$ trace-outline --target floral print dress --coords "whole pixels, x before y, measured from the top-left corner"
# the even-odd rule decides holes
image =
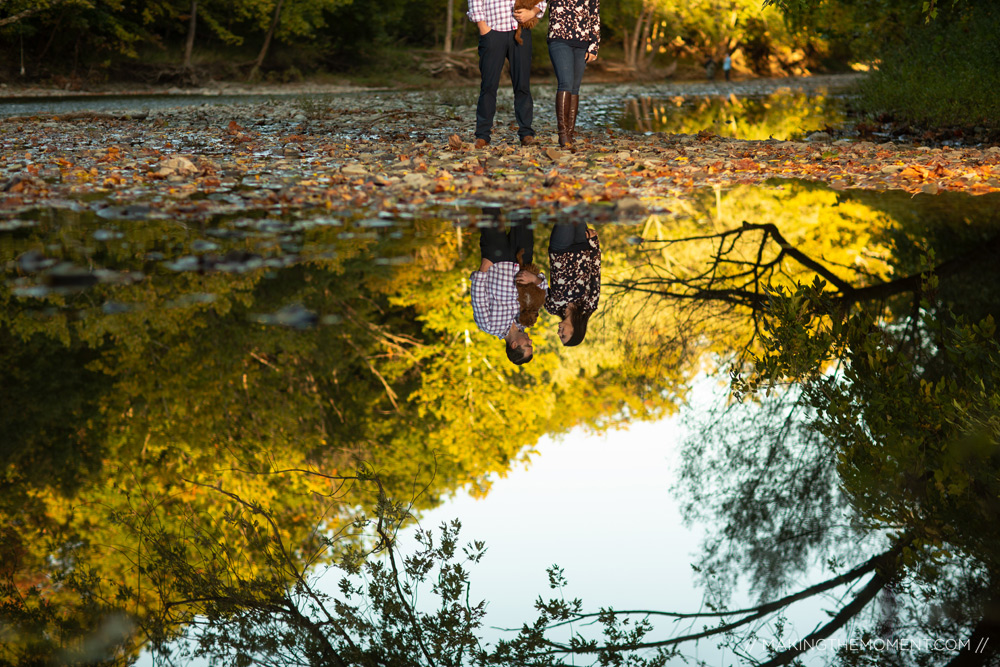
[[[599,0],[550,0],[548,7],[550,12],[548,36],[548,41],[558,40],[583,48],[595,56],[598,54],[600,34]]]
[[[571,248],[562,252],[549,254],[550,267],[549,290],[544,306],[547,311],[561,319],[565,318],[567,305],[572,302],[578,303],[582,314],[592,313],[597,310],[600,294],[601,252],[598,237],[595,235],[588,238],[584,248]]]

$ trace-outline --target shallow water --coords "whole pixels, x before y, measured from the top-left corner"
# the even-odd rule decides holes
[[[411,525],[469,518],[462,538],[496,545],[471,583],[498,613],[486,623],[510,627],[531,619],[530,601],[546,592],[543,567],[556,562],[567,569],[567,597],[580,595],[590,610],[604,605],[695,611],[719,586],[707,573],[691,574],[689,565],[706,562],[700,539],[727,533],[741,518],[695,493],[701,487],[739,498],[741,475],[757,463],[714,459],[757,427],[765,440],[767,415],[752,409],[721,431],[729,362],[755,332],[748,314],[666,301],[639,287],[669,275],[701,271],[716,246],[710,239],[677,246],[673,238],[704,238],[747,221],[774,224],[799,247],[856,282],[891,275],[929,243],[943,253],[971,234],[987,239],[996,233],[996,199],[834,190],[788,180],[758,187],[696,191],[637,223],[595,224],[603,254],[601,305],[580,348],[563,348],[556,337],[557,318],[544,312],[532,330],[536,359],[522,367],[509,365],[498,341],[478,331],[471,316],[469,275],[478,265],[478,230],[495,218],[472,202],[444,211],[415,207],[406,215],[355,218],[302,209],[182,217],[155,215],[140,203],[115,205],[99,199],[5,215],[0,221],[3,387],[4,469],[5,542],[18,550],[17,587],[41,586],[86,627],[94,614],[73,587],[50,587],[70,569],[96,577],[73,585],[111,588],[100,598],[139,618],[185,590],[183,577],[163,576],[183,561],[200,573],[222,562],[237,579],[272,570],[266,547],[245,537],[248,507],[262,507],[301,568],[319,574],[349,547],[374,545],[374,525],[352,524],[360,510],[372,517],[378,496],[369,483],[374,476],[411,515],[399,515],[400,550],[413,549]],[[746,606],[830,575],[829,562],[856,563],[885,544],[886,531],[859,526],[854,508],[839,495],[833,458],[818,461],[812,485],[798,489],[794,472],[778,469],[804,497],[762,499],[758,516],[830,524],[822,539],[786,553],[723,539],[739,576],[728,582],[731,605]],[[784,637],[803,637],[821,620],[814,604],[789,609]],[[551,272],[544,248],[558,212],[533,216],[536,262]],[[745,577],[745,563],[771,563],[781,585]],[[992,311],[989,293],[964,302],[971,317]],[[685,652],[729,660],[732,653],[693,646]],[[775,524],[761,518],[761,543],[785,544],[767,533]],[[940,287],[958,298],[968,286],[959,280]],[[789,266],[772,275],[778,283],[799,275]],[[234,551],[216,551],[212,544],[235,544]]]

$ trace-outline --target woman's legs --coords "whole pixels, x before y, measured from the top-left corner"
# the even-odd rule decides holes
[[[579,91],[586,65],[586,49],[574,48],[574,77],[571,89],[571,93],[566,114],[567,130],[569,141],[572,144],[574,137],[579,97]]]
[[[586,50],[560,41],[550,41],[548,44],[550,57],[557,78],[556,113],[560,147],[572,147],[578,100],[578,94],[586,64]]]
[[[563,252],[578,244],[586,242],[587,238],[586,234],[587,226],[585,223],[557,223],[553,228],[550,238],[549,253],[556,253]]]
[[[578,92],[586,62],[586,50],[579,48],[560,41],[550,41],[548,44],[550,56],[557,79],[556,108],[556,115],[560,147],[571,147],[573,126],[575,122],[575,107],[573,101]]]

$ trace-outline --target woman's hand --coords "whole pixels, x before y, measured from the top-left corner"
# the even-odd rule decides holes
[[[585,62],[588,64],[595,62],[598,58],[599,57],[595,54],[588,52],[585,57]]]

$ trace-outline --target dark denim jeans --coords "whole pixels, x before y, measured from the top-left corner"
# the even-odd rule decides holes
[[[589,248],[586,232],[587,232],[587,227],[586,223],[557,223],[552,230],[548,250],[549,253],[560,253],[572,250],[577,250]]]
[[[531,39],[531,30],[522,30],[522,44],[518,45],[514,39],[514,31],[491,31],[479,37],[478,51],[481,75],[481,89],[477,105],[475,137],[490,141],[496,108],[497,93],[504,61],[510,60],[510,74],[513,90],[515,119],[519,127],[518,134],[521,138],[536,134],[531,126],[533,118],[533,102],[530,89]]]
[[[565,91],[578,95],[586,64],[586,49],[572,46],[567,43],[559,41],[549,41],[548,46],[550,57],[557,79],[557,91]]]

